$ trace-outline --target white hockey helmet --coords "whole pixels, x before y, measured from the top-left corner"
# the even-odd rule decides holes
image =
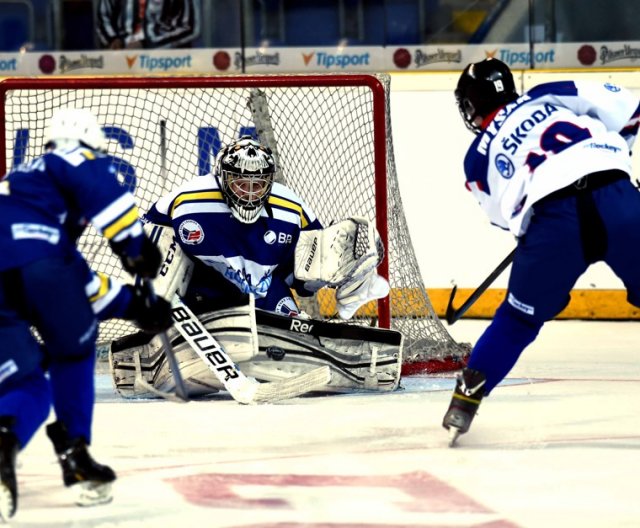
[[[217,160],[216,172],[219,178],[223,195],[234,217],[243,223],[250,224],[256,221],[269,197],[273,183],[276,170],[275,162],[271,150],[249,136],[244,136],[232,142],[220,151]]]
[[[58,147],[74,142],[81,143],[95,150],[105,150],[107,141],[101,126],[98,123],[96,116],[90,111],[86,109],[66,108],[55,111],[50,121],[44,138],[45,144],[53,143]]]

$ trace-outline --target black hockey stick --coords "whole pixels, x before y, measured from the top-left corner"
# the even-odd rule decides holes
[[[166,331],[159,333],[165,355],[169,364],[170,369],[176,385],[175,395],[178,398],[167,398],[176,401],[189,402],[189,397],[174,352]],[[156,295],[150,280],[142,280],[140,284],[142,288],[146,290],[152,302],[156,300]],[[163,397],[169,396],[163,393]]]
[[[462,305],[457,309],[453,309],[453,302],[457,289],[456,285],[452,288],[446,311],[446,320],[449,325],[453,324],[464,315],[467,311],[496,279],[512,262],[516,249],[514,248],[498,265],[476,289]]]

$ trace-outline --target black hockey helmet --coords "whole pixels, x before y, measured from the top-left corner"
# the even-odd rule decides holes
[[[228,144],[218,155],[217,164],[217,174],[220,179],[222,193],[234,216],[243,223],[252,223],[256,221],[269,197],[276,171],[276,165],[271,150],[249,136],[244,136]]]
[[[479,62],[469,64],[463,71],[459,79],[455,92],[455,96],[459,110],[467,127],[477,134],[481,132],[481,120],[500,107],[513,101],[518,98],[512,73],[508,66],[498,59],[489,58]]]

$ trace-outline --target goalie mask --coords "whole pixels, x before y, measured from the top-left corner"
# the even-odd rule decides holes
[[[248,224],[256,221],[269,197],[273,183],[276,170],[275,162],[270,150],[248,136],[243,136],[223,149],[218,157],[217,172],[223,195],[233,214],[240,222]]]
[[[499,108],[517,99],[519,95],[516,91],[513,76],[508,66],[499,60],[490,58],[479,62],[470,64],[465,68],[459,79],[455,92],[455,96],[459,111],[467,127],[478,135],[482,130],[481,126],[483,119]]]

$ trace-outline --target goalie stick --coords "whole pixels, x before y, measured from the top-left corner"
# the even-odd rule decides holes
[[[452,288],[446,311],[446,320],[449,325],[453,324],[464,315],[467,311],[486,290],[491,283],[510,265],[513,259],[516,249],[514,248],[498,265],[458,309],[453,309],[453,302],[457,289],[456,285]]]
[[[172,301],[172,310],[175,327],[196,353],[205,363],[234,399],[242,404],[265,403],[296,397],[302,394],[323,388],[331,380],[331,374],[328,366],[320,367],[301,375],[278,381],[261,383],[244,375],[218,342],[206,329],[196,316],[184,303],[178,295],[174,295]],[[255,318],[253,318],[252,332],[257,333],[255,325]]]
[[[188,402],[189,399],[185,384],[183,379],[170,341],[166,332],[160,332],[160,337],[165,355],[169,364],[176,388],[175,393],[169,393],[157,390],[144,380],[141,374],[141,367],[139,355],[135,361],[136,376],[133,384],[140,389],[148,391],[161,397],[172,401],[183,402]],[[146,289],[150,299],[155,300],[156,295],[150,280],[142,280],[140,283],[141,288]]]

